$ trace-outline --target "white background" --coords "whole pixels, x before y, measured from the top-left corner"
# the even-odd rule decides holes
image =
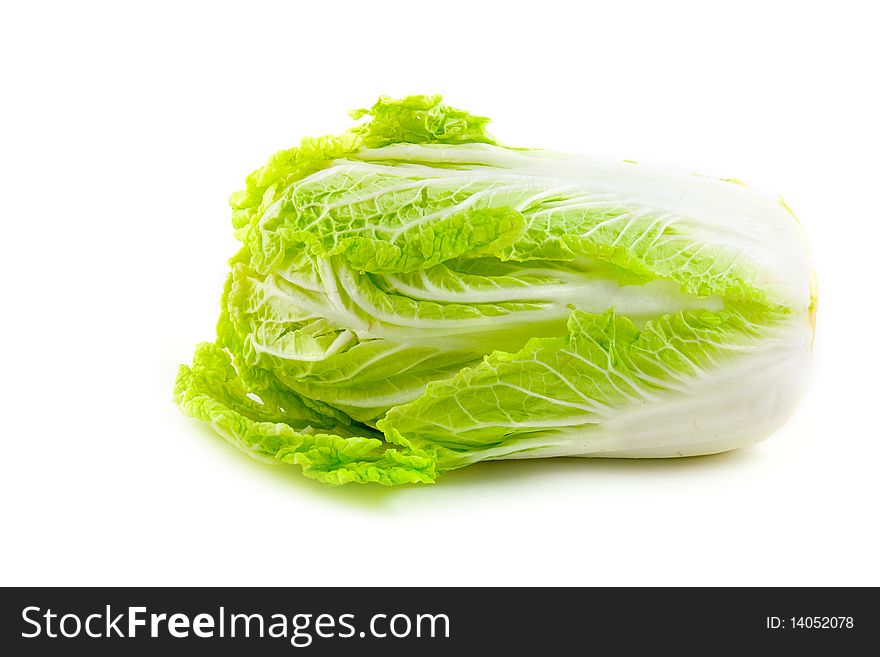
[[[880,152],[876,22],[866,3],[507,3],[455,2],[393,4],[369,0],[348,4],[318,0],[307,3],[28,3],[6,4],[0,15],[2,235],[2,410],[0,583],[144,585],[533,584],[880,584],[877,508],[880,492],[878,305]],[[770,440],[740,453],[664,462],[561,460],[484,464],[446,475],[435,486],[394,490],[365,487],[329,488],[306,479],[293,467],[274,467],[252,461],[176,410],[170,399],[175,370],[200,340],[211,339],[228,258],[235,250],[226,198],[271,153],[307,135],[341,131],[350,125],[345,110],[371,104],[379,94],[437,93],[459,106],[494,117],[493,133],[504,142],[652,163],[726,177],[784,196],[809,231],[821,287],[813,382],[796,416]]]

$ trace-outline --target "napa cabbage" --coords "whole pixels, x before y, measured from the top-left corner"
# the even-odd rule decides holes
[[[341,135],[303,139],[298,146],[275,153],[231,198],[233,228],[242,248],[231,260],[215,340],[198,345],[191,366],[180,366],[174,396],[181,409],[257,459],[300,466],[307,476],[332,484],[374,482],[387,485],[433,482],[441,473],[485,460],[558,456],[667,457],[713,453],[745,446],[770,435],[790,416],[805,387],[809,368],[815,306],[815,284],[803,230],[783,202],[759,195],[735,181],[657,171],[637,164],[499,145],[486,130],[488,119],[444,105],[439,96],[415,96],[397,100],[386,98],[352,116],[363,120]]]

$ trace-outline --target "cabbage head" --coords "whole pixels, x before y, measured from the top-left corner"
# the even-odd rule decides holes
[[[811,265],[802,228],[782,201],[763,197],[736,181],[656,171],[631,162],[604,162],[581,156],[501,146],[486,131],[488,119],[444,105],[439,96],[414,96],[398,100],[386,98],[352,116],[362,120],[342,135],[303,139],[298,146],[278,152],[247,178],[245,189],[232,195],[232,224],[242,248],[230,261],[215,341],[198,345],[191,366],[180,366],[174,396],[181,409],[257,459],[300,466],[306,475],[326,483],[371,482],[387,485],[432,482],[444,472],[485,460],[560,456],[671,457],[713,453],[745,446],[766,437],[788,419],[803,392],[809,368],[816,295]]]

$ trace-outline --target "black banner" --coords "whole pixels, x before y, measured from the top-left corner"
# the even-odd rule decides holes
[[[769,589],[509,588],[505,589],[345,588],[22,588],[2,590],[2,647],[5,654],[64,654],[75,649],[90,655],[120,655],[133,648],[160,651],[162,655],[193,654],[193,650],[222,654],[294,654],[335,655],[347,651],[432,655],[487,647],[519,654],[555,654],[563,649],[586,653],[611,648],[614,654],[647,649],[668,649],[680,654],[704,654],[748,648],[829,650],[833,654],[874,645],[877,636],[878,608],[875,589]]]

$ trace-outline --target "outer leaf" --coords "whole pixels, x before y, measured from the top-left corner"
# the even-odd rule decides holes
[[[748,441],[767,429],[763,422],[782,423],[799,396],[809,357],[809,331],[802,322],[787,315],[750,315],[740,311],[687,311],[663,316],[638,329],[633,322],[610,311],[601,315],[572,311],[567,337],[532,339],[519,353],[495,352],[477,367],[464,369],[453,379],[430,383],[424,395],[412,403],[392,408],[378,425],[381,430],[403,436],[415,444],[440,445],[475,460],[514,456],[603,455],[680,455],[728,449],[732,446],[712,433],[724,426],[734,444]],[[759,381],[766,372],[778,387],[771,399],[760,385],[751,387],[737,377],[750,370]],[[627,422],[627,417],[653,417],[654,422]],[[679,410],[659,423],[667,409]]]
[[[307,476],[332,484],[373,482],[388,485],[411,483],[431,483],[436,476],[435,458],[419,450],[390,448],[378,437],[353,435],[347,428],[338,427],[331,433],[318,433],[307,424],[298,430],[293,428],[310,418],[308,412],[297,418],[292,411],[267,408],[247,397],[244,384],[235,374],[228,354],[210,345],[201,345],[192,369],[181,365],[175,385],[175,399],[185,414],[208,423],[216,432],[241,449],[260,460],[300,465]],[[284,421],[270,421],[283,416]]]

